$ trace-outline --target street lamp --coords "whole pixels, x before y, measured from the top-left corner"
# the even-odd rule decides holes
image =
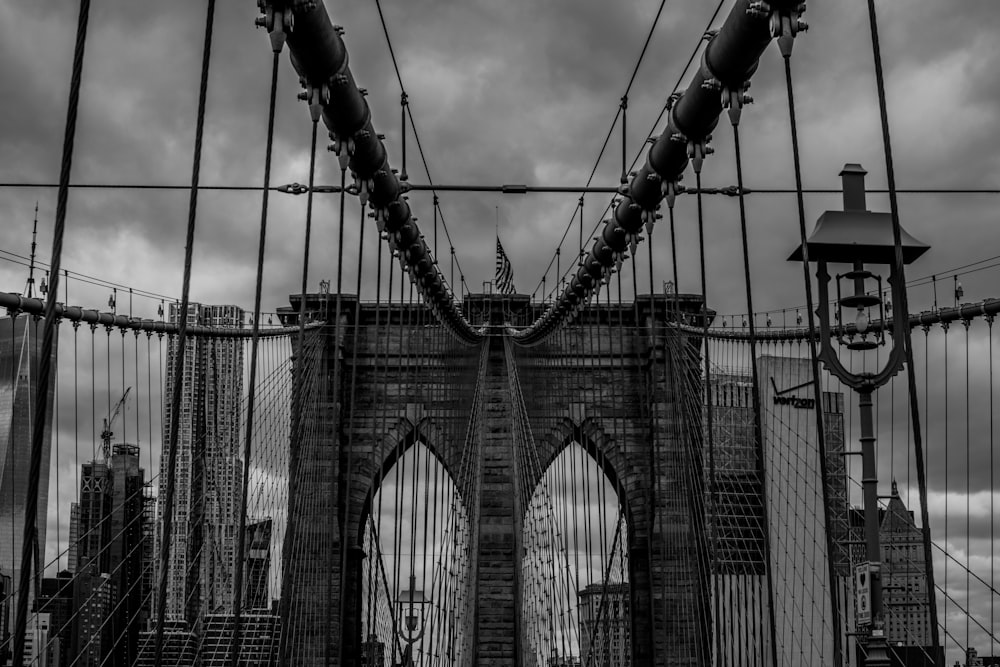
[[[405,643],[400,665],[402,667],[411,667],[415,664],[413,660],[413,645],[422,639],[425,630],[424,615],[424,606],[431,603],[430,599],[425,597],[422,589],[415,589],[415,576],[411,575],[409,579],[409,590],[403,592],[397,600],[397,605],[399,609],[399,618],[403,629],[398,631],[399,636]]]
[[[904,337],[909,315],[902,306],[905,287],[902,276],[897,275],[896,256],[891,214],[867,211],[864,178],[867,172],[858,164],[846,164],[842,172],[844,211],[825,211],[807,242],[808,260],[817,263],[819,303],[817,313],[820,323],[819,358],[828,370],[859,395],[865,538],[868,560],[859,575],[870,580],[870,630],[865,667],[881,667],[890,665],[886,636],[882,592],[877,475],[872,393],[891,379],[905,364]],[[884,366],[876,372],[851,373],[840,361],[834,339],[840,346],[862,352],[886,345],[891,339],[891,348]],[[903,262],[908,265],[930,248],[900,229]],[[836,275],[836,301],[830,304],[828,263],[851,265],[850,271]],[[867,269],[865,264],[886,266],[893,308],[884,302],[882,277]],[[801,245],[789,256],[789,261],[804,261]],[[873,314],[877,316],[881,326],[872,331]],[[831,312],[836,319],[838,326],[831,325]],[[886,313],[891,312],[891,328],[886,319]],[[853,311],[853,323],[846,322]]]

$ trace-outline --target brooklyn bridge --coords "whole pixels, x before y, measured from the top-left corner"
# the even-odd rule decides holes
[[[0,551],[0,666],[420,666],[539,667],[1000,665],[997,409],[997,185],[996,6],[860,0],[808,8],[794,0],[694,2],[411,3],[272,0],[238,3],[193,0],[156,6],[84,0],[56,8],[3,7],[5,114],[0,202],[7,223],[0,257]]]

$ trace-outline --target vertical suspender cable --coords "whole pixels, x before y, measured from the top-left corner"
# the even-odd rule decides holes
[[[339,442],[340,421],[339,412],[335,405],[342,400],[340,389],[340,379],[341,357],[339,350],[341,342],[341,322],[343,259],[343,240],[345,221],[346,177],[348,155],[345,147],[340,156],[340,184],[339,223],[337,269],[334,321],[334,345],[332,383],[332,391],[334,395],[334,419],[333,438]],[[335,557],[343,554],[330,547],[328,561],[327,588],[327,614],[332,615],[333,608]],[[336,450],[331,455],[331,468],[334,472],[329,481],[329,508],[332,513],[337,503],[338,474],[337,455]],[[327,667],[331,664],[335,629],[330,627],[326,636],[324,663]],[[339,653],[341,642],[337,641],[337,649]]]
[[[777,667],[776,637],[772,562],[770,532],[770,522],[768,512],[766,469],[764,462],[764,455],[759,376],[757,365],[757,347],[755,322],[750,318],[749,345],[752,386],[751,390],[755,452],[757,463],[756,470],[761,488],[762,511],[761,524],[764,542],[764,553],[766,576],[769,635],[771,650],[771,666]],[[741,146],[738,121],[738,117],[733,119],[734,142],[741,230],[747,313],[754,313],[752,294],[742,164]]]
[[[318,118],[314,118],[312,122],[310,151],[309,186],[307,193],[302,282],[298,318],[297,347],[297,357],[294,367],[290,439],[288,497],[289,508],[293,508],[297,495],[297,480],[302,428],[302,404],[305,327],[306,295],[307,291],[312,219],[313,193],[318,127]],[[282,556],[282,581],[279,600],[279,615],[280,631],[278,659],[281,667],[287,667],[288,659],[286,654],[290,630],[288,619],[290,609],[289,590],[291,583],[290,575],[292,548],[295,542],[296,521],[287,521]]]
[[[820,383],[820,370],[816,347],[818,340],[815,319],[815,311],[809,265],[802,179],[791,65],[791,40],[783,37],[778,40],[784,62],[796,189],[799,227],[802,250],[802,262],[807,304],[807,315],[810,357],[813,377],[813,390],[821,482],[825,512],[825,536],[832,622],[833,646],[833,664],[842,664],[840,613],[836,583],[836,576],[833,558],[833,541],[830,529],[831,503],[827,472],[825,420],[823,412],[822,391]]]
[[[622,168],[620,180],[622,184],[628,183],[627,141],[627,122],[628,92],[621,98],[620,105],[622,120],[622,137],[621,148]],[[663,7],[661,3],[661,12]]]
[[[903,327],[903,333],[914,442],[914,452],[918,483],[923,547],[931,621],[931,637],[934,660],[941,645],[937,619],[937,607],[931,546],[924,456],[913,354],[911,331],[909,327]],[[899,280],[905,285],[905,277],[901,243],[901,234],[895,176],[888,120],[884,78],[874,1],[869,0],[868,4],[875,70],[886,165],[895,252],[895,268]],[[895,305],[904,309],[904,313],[909,313],[907,291],[903,289],[900,296],[902,303]]]
[[[166,484],[159,560],[155,642],[154,647],[154,664],[158,667],[162,664],[163,636],[166,610],[166,600],[173,517],[173,503],[176,485],[174,470],[176,466],[178,438],[187,328],[187,313],[189,301],[201,155],[214,19],[215,0],[209,0],[207,7],[206,25],[201,74],[192,173],[192,179],[185,247],[185,257],[181,304],[178,313],[178,327],[171,404],[171,416],[169,429],[167,470],[161,470],[160,475],[166,475]]]
[[[701,169],[696,162],[695,174],[698,191],[696,197],[697,203],[700,265],[700,276],[702,295],[702,333],[704,380],[705,414],[706,424],[703,430],[707,437],[709,464],[709,477],[710,525],[717,529],[718,514],[717,481],[715,461],[715,447],[712,390],[712,377],[708,335],[709,321],[707,301],[707,284],[703,202],[701,176]],[[712,535],[708,543],[708,564],[704,575],[712,579],[712,594],[715,604],[714,616],[706,619],[708,637],[712,635],[713,622],[716,636],[715,648],[716,660],[721,654],[721,634],[718,630],[720,610],[717,578],[712,576],[712,570],[715,563],[716,536]]]
[[[237,667],[241,620],[243,560],[244,561],[248,487],[255,409],[257,364],[259,343],[262,285],[265,251],[271,166],[279,59],[279,50],[273,53],[268,122],[265,158],[257,264],[254,311],[251,339],[251,355],[245,431],[243,472],[239,527],[236,537],[237,548],[234,579],[233,613],[234,617],[230,660],[232,667]]]

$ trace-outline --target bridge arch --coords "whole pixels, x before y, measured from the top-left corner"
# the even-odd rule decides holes
[[[540,462],[538,476],[532,480],[532,492],[541,482],[541,478],[561,454],[570,446],[575,443],[589,454],[618,495],[619,502],[623,505],[627,521],[631,522],[633,512],[628,497],[629,484],[628,480],[632,472],[620,443],[608,434],[597,419],[587,418],[578,423],[569,418],[564,418],[536,443]]]
[[[360,542],[364,536],[366,522],[372,508],[372,503],[383,482],[399,461],[418,443],[432,455],[443,469],[452,483],[461,488],[461,480],[456,473],[461,468],[460,449],[451,442],[446,431],[431,418],[426,417],[418,419],[415,423],[406,417],[400,417],[377,444],[375,454],[372,458],[374,462],[364,492],[364,499],[356,519],[356,527],[355,538]]]
[[[592,664],[627,664],[631,662],[632,606],[630,595],[631,568],[630,558],[632,514],[623,471],[630,470],[619,446],[596,419],[585,419],[581,424],[565,418],[535,443],[538,454],[537,472],[525,494],[529,498],[522,515],[521,598],[525,664],[575,657]]]
[[[453,650],[454,640],[463,638],[459,620],[466,597],[457,590],[469,580],[471,567],[467,549],[471,534],[470,511],[460,490],[461,482],[456,473],[460,464],[454,455],[459,451],[429,417],[415,422],[401,417],[379,442],[371,462],[363,501],[352,518],[354,534],[351,539],[359,558],[354,571],[356,593],[353,605],[353,619],[344,628],[354,636],[344,642],[357,646],[363,664],[383,664],[380,657],[395,664],[408,662],[407,651],[417,665],[432,655]],[[416,632],[403,621],[409,613],[421,618]],[[404,602],[409,600],[427,601],[425,605]]]

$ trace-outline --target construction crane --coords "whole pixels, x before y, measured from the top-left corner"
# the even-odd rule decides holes
[[[131,387],[128,387],[121,398],[103,421],[103,430],[100,436],[103,442],[102,451],[105,462],[109,461],[111,456],[111,440],[114,434],[111,429],[115,421],[119,415],[131,391]]]

